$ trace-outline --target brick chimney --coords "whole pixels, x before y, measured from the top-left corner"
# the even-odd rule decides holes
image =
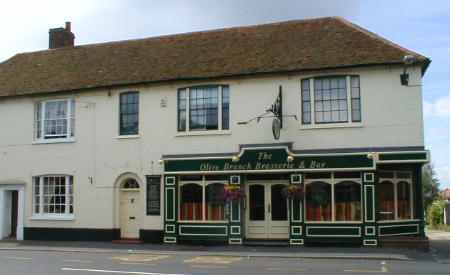
[[[71,22],[66,22],[65,24],[65,28],[54,28],[49,30],[49,49],[53,49],[65,47],[73,47],[74,45],[74,41],[75,37],[74,35],[71,31]]]

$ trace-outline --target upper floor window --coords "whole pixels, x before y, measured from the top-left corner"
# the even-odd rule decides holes
[[[33,213],[36,215],[66,216],[69,216],[74,214],[73,206],[73,177],[65,175],[46,175],[42,176],[34,177],[33,192]]]
[[[119,117],[120,124],[120,128],[119,133],[122,137],[122,135],[138,135],[139,131],[139,92],[128,92],[120,94],[120,119]]]
[[[74,137],[75,131],[75,101],[72,99],[60,99],[56,100],[52,100],[37,102],[35,108],[35,140],[53,140],[68,139]]]
[[[219,130],[229,130],[229,86],[223,85],[216,85],[214,86],[200,86],[180,89],[178,92],[178,131],[196,131]]]
[[[301,95],[302,102],[301,107],[302,124],[315,124],[338,123],[361,122],[361,109],[359,76],[333,76],[331,77],[324,77],[307,79],[303,79],[301,85],[302,90]]]

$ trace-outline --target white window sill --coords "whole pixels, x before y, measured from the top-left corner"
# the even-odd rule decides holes
[[[116,139],[136,139],[140,138],[140,135],[119,135],[121,136],[117,136]]]
[[[365,126],[361,123],[328,123],[326,124],[318,124],[300,125],[300,130],[323,129],[342,128],[361,128]]]
[[[33,215],[31,218],[30,216],[30,220],[35,220],[40,221],[38,220],[47,221],[53,221],[51,220],[60,221],[71,221],[75,220],[75,216],[73,215]]]
[[[208,131],[194,131],[180,132],[176,134],[176,137],[197,136],[201,136],[220,135],[231,135],[232,132],[229,130],[210,130]]]
[[[72,143],[76,142],[75,138],[62,138],[60,139],[44,139],[34,140],[32,144],[48,144],[65,143]]]

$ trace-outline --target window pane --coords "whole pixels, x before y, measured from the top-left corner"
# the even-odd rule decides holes
[[[191,183],[193,184],[188,184],[181,186],[180,190],[181,195],[180,202],[180,219],[188,221],[195,220],[202,220],[202,201],[203,203],[202,194],[202,186]]]
[[[287,221],[288,219],[287,201],[286,197],[282,195],[282,191],[285,186],[286,185],[272,185],[271,188],[271,213],[272,221]]]
[[[206,192],[206,220],[211,221],[220,221],[225,220],[225,202],[223,198],[224,188],[224,184],[218,183],[214,183],[206,186],[205,192]]]
[[[411,203],[410,188],[410,184],[406,182],[402,181],[397,184],[397,201],[398,215],[398,219],[411,219]]]
[[[161,177],[159,176],[151,176],[147,177],[147,215],[160,215],[160,189]]]
[[[302,124],[310,124],[311,122],[311,106],[310,85],[310,81],[309,79],[306,79],[302,80],[302,90],[301,95],[302,105]]]
[[[347,181],[346,182],[342,182],[335,185],[335,205],[336,221],[361,221],[361,185],[355,182]]]
[[[222,89],[222,129],[229,129],[229,86],[223,86]]]
[[[381,220],[393,220],[395,219],[394,196],[394,186],[392,182],[387,181],[383,181],[376,186],[378,200],[379,202],[379,206],[378,219]]]
[[[265,187],[262,185],[252,185],[250,186],[249,187],[249,206],[250,220],[253,221],[264,221],[265,219]]]
[[[68,213],[73,213],[73,178],[68,176],[69,182],[66,182],[67,179],[66,176],[42,176],[43,186],[41,194],[38,182],[41,178],[37,178],[34,191],[36,196],[35,197],[35,203],[42,203],[43,207],[43,212],[40,214],[53,214],[62,215]],[[39,213],[39,206],[35,205],[35,209],[36,213]],[[67,190],[65,189],[70,188]]]
[[[329,78],[320,78],[314,80],[314,93],[315,119],[316,123],[348,122],[347,90],[346,77],[331,77]]]
[[[42,103],[42,105],[45,105],[44,122],[44,135],[46,139],[61,138],[66,138],[68,129],[67,130],[69,116],[68,115],[68,100],[63,100],[61,101],[51,101]]]
[[[327,183],[323,182],[315,182],[305,185],[306,191],[305,195],[306,201],[306,217],[308,221],[331,221],[331,185]]]
[[[139,126],[139,92],[128,92],[120,94],[120,135],[137,135]]]
[[[186,89],[180,89],[178,92],[178,131],[185,131],[186,129]]]
[[[190,130],[218,130],[218,87],[198,87],[196,88],[191,88],[189,97]]]
[[[42,120],[41,122],[42,116],[42,103],[40,102],[35,104],[35,123],[34,127],[35,131],[35,138],[38,139],[42,137],[42,132],[41,134],[42,128]]]
[[[352,121],[355,122],[360,122],[361,120],[361,109],[360,90],[359,77],[357,76],[352,76],[351,79],[351,95],[352,117]]]

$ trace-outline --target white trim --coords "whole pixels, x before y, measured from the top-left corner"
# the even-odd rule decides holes
[[[424,150],[422,151],[407,151],[387,152],[379,152],[379,154],[409,154],[426,153],[426,158],[425,160],[421,159],[411,160],[376,160],[377,163],[426,163],[430,162],[430,151],[428,150]]]
[[[230,234],[233,235],[240,235],[241,233],[241,226],[230,226]],[[237,229],[237,232],[233,232],[234,229]]]
[[[242,243],[242,238],[229,238],[229,244],[233,244],[232,245],[234,244],[239,245],[237,244],[241,245]]]
[[[306,226],[306,236],[315,237],[345,237],[361,237],[361,227],[359,226]],[[326,228],[331,228],[354,229],[358,229],[358,234],[356,235],[316,235],[310,234],[309,230],[315,228],[321,229]]]
[[[165,187],[165,221],[174,222],[176,221],[176,215],[175,202],[176,192],[175,187]],[[173,201],[173,207],[172,205],[173,213],[173,219],[168,219],[167,214],[168,214],[167,209],[168,209],[167,205],[168,207],[167,201],[168,203],[168,190],[173,190],[174,197],[172,201]]]
[[[66,143],[72,143],[76,142],[76,139],[73,137],[69,138],[65,138],[51,139],[37,139],[32,142],[33,145],[45,144],[49,144]]]
[[[122,135],[116,136],[116,139],[136,139],[140,138],[140,135],[138,134],[134,135]]]
[[[375,239],[364,239],[363,241],[363,245],[366,246],[376,246],[378,245],[378,241]]]
[[[176,227],[175,224],[166,224],[165,227],[165,233],[176,233],[176,229],[175,231]],[[169,226],[170,227],[174,228],[171,230],[169,230]]]
[[[178,232],[180,237],[181,236],[228,236],[228,226],[226,225],[218,226],[210,225],[212,226],[196,225],[179,225]],[[223,228],[225,229],[225,233],[223,234],[198,234],[192,233],[186,234],[188,233],[182,233],[182,229],[183,227],[198,228]]]
[[[366,222],[375,222],[376,209],[375,208],[375,194],[374,185],[364,185],[364,207],[365,209],[364,214],[364,218]],[[368,216],[367,209],[367,189],[370,188],[372,189],[372,219],[369,220],[367,217]]]
[[[419,225],[417,224],[399,224],[395,225],[390,225],[378,226],[378,235],[381,236],[393,236],[408,235],[419,234]],[[412,226],[416,227],[416,232],[401,233],[391,234],[381,234],[381,230],[382,228],[397,227],[410,227]]]
[[[363,178],[364,182],[369,183],[374,183],[375,181],[375,174],[371,172],[369,172],[371,173],[367,172],[363,174]],[[368,179],[368,176],[371,176],[371,179]]]
[[[301,124],[301,128],[300,126],[299,130],[304,130],[323,129],[343,128],[363,128],[364,126],[364,124],[360,122],[349,122],[345,123],[336,123],[316,124]]]
[[[294,236],[301,236],[303,232],[302,231],[302,226],[291,226],[291,235]],[[300,230],[299,233],[295,233],[294,229],[298,229]]]
[[[175,136],[175,137],[179,137],[198,136],[202,136],[221,135],[231,135],[233,131],[229,130],[201,130],[195,131],[191,130],[191,131],[182,132],[178,132]]]
[[[41,215],[34,215],[29,218],[29,220],[42,221],[71,221],[75,220],[75,215],[65,214],[59,215],[43,214]]]
[[[178,220],[178,223],[181,224],[222,224],[228,224],[230,223],[226,220],[219,221],[211,220],[212,221],[204,220]]]
[[[304,245],[304,240],[302,239],[290,239],[289,244],[292,245]]]
[[[240,185],[241,181],[241,177],[238,175],[231,175],[230,178],[230,184],[233,185]],[[237,182],[233,182],[233,179],[237,179]]]
[[[376,227],[374,226],[365,226],[365,231],[364,231],[366,236],[375,236],[376,234]],[[374,233],[368,233],[368,229],[372,229],[372,232]]]
[[[232,203],[234,202],[230,203],[230,221],[233,222],[240,222],[241,220],[241,206],[239,202],[238,204],[238,219],[236,220],[233,219],[233,210]]]
[[[165,177],[165,185],[168,186],[174,186],[176,182],[176,177],[172,176],[168,177]],[[172,183],[169,183],[169,179],[172,180]]]
[[[420,222],[423,220],[417,219],[406,219],[404,220],[386,220],[378,221],[376,222],[380,224],[393,223],[399,223],[416,222]]]
[[[291,174],[290,177],[290,183],[293,184],[302,184],[303,182],[303,174],[299,173],[295,173],[297,174]],[[299,180],[298,181],[293,179],[295,178],[293,177],[299,177]]]
[[[177,238],[175,237],[164,237],[164,243],[175,244],[177,243]]]

